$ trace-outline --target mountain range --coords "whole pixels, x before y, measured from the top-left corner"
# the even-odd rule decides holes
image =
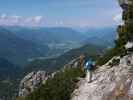
[[[0,49],[1,47],[0,52],[0,57],[5,58],[14,63],[20,65],[22,65],[26,63],[27,59],[34,57],[46,56],[45,55],[45,54],[49,49],[47,45],[42,45],[34,43],[31,41],[25,40],[17,36],[10,31],[6,30],[8,29],[0,28]]]
[[[107,46],[105,47],[110,47],[114,45],[114,40],[116,40],[116,34],[117,36],[116,28],[114,27],[105,27],[101,28],[97,28],[93,29],[95,28],[89,29],[91,28],[87,29],[83,29],[85,30],[81,32],[85,32],[83,33],[87,34],[88,38],[83,41],[83,44],[91,43],[96,45]]]
[[[95,59],[98,59],[96,58],[100,56],[98,55],[101,55],[104,51],[105,47],[94,45],[90,44],[86,44],[88,45],[85,45],[79,48],[73,49],[55,58],[41,59],[35,59],[28,64],[26,64],[28,65],[24,67],[24,71],[23,72],[27,74],[28,73],[32,71],[44,70],[48,72],[52,72],[60,69],[67,63],[83,54],[87,57],[91,57]]]
[[[21,66],[23,66],[28,63],[26,62],[30,59],[41,57],[46,57],[53,56],[55,57],[60,55],[72,49],[82,46],[82,45],[91,44],[102,46],[106,46],[106,47],[114,45],[113,44],[113,42],[115,38],[115,28],[110,27],[110,28],[90,29],[86,29],[86,30],[81,32],[76,29],[70,28],[61,27],[37,28],[32,28],[13,26],[12,27],[6,26],[1,26],[0,29],[0,57],[1,57],[5,58],[14,63]]]
[[[84,40],[85,36],[79,32],[71,28],[63,27],[45,27],[35,28],[19,27],[4,27],[9,30],[18,36],[26,40],[28,40],[36,42],[43,44],[47,44],[54,43],[54,44],[61,43],[77,41],[81,41]]]

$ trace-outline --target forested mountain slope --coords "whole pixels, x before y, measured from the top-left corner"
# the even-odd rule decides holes
[[[0,49],[1,47],[0,52],[0,57],[3,57],[14,63],[19,65],[23,65],[26,64],[26,61],[31,58],[34,57],[38,57],[46,55],[46,53],[49,49],[48,46],[44,45],[42,45],[36,44],[30,41],[22,39],[16,36],[16,35],[9,31],[3,28],[0,28]]]

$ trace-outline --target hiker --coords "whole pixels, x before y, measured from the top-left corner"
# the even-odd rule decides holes
[[[91,81],[92,76],[92,70],[95,66],[95,62],[91,59],[89,59],[85,64],[84,69],[85,67],[86,73],[86,80],[89,84],[92,80]]]

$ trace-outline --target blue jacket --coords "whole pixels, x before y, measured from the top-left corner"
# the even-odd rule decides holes
[[[90,70],[94,67],[95,63],[94,61],[90,60],[88,60],[85,64],[84,68],[87,70]]]

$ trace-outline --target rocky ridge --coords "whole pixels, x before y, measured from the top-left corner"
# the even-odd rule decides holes
[[[129,54],[121,58],[119,57],[115,57],[111,59],[108,63],[100,67],[93,73],[92,81],[91,83],[87,83],[83,78],[78,84],[78,88],[74,91],[72,95],[72,99],[70,100],[133,100],[133,54]],[[114,66],[111,66],[110,63],[113,63],[114,58],[115,60],[119,60],[119,64]]]
[[[80,57],[79,57],[75,59],[68,63],[69,64],[64,65],[64,67],[60,70],[57,71],[50,74],[49,74],[45,71],[34,71],[26,75],[21,81],[19,87],[19,94],[17,95],[24,97],[31,93],[32,92],[39,87],[40,84],[45,84],[46,80],[49,78],[55,77],[53,76],[60,71],[63,71],[67,68],[76,68],[80,66]]]
[[[39,84],[44,83],[45,83],[45,79],[46,81],[48,77],[47,78],[47,73],[44,71],[37,71],[35,72],[36,71],[32,72],[25,76],[21,81],[19,87],[19,96],[25,96],[32,92],[37,88],[38,88]]]

